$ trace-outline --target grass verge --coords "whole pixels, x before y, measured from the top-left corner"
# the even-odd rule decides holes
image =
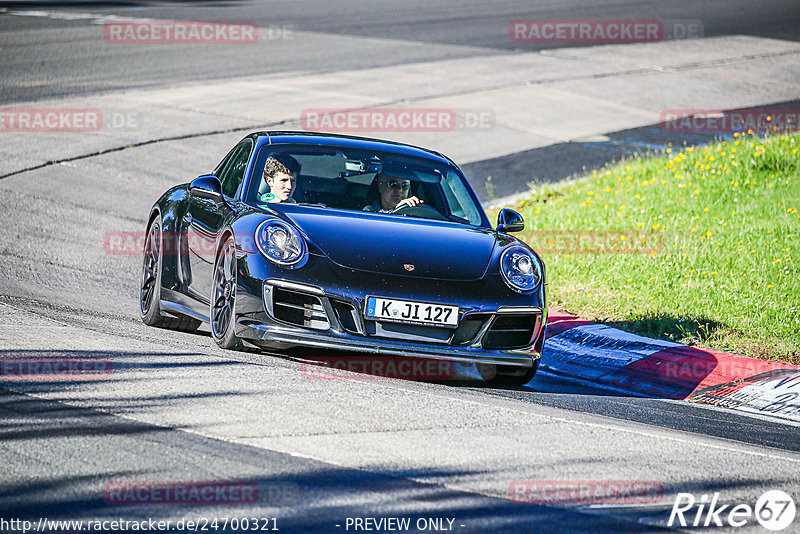
[[[800,135],[766,137],[742,136],[707,146],[690,147],[658,157],[625,161],[573,182],[535,189],[529,198],[512,206],[526,219],[526,230],[517,235],[541,253],[547,267],[549,305],[590,319],[644,335],[771,360],[800,363],[800,283],[795,256],[800,234]]]

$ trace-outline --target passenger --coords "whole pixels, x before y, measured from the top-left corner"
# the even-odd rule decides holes
[[[280,203],[296,203],[296,201],[291,197],[296,187],[296,181],[302,167],[297,160],[290,155],[278,153],[267,158],[263,173],[263,178],[269,186],[270,190],[269,193],[263,194],[260,199],[265,202]]]
[[[365,211],[370,211],[384,213],[390,213],[403,206],[413,207],[423,203],[418,197],[414,196],[409,197],[411,181],[403,178],[398,178],[381,172],[376,175],[375,180],[379,196],[373,203],[362,209]]]

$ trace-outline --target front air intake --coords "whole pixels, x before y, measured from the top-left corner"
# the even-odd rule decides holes
[[[337,300],[331,299],[331,304],[333,309],[342,328],[348,333],[356,335],[360,335],[358,324],[359,317],[357,309],[352,304]]]
[[[272,298],[272,304],[273,314],[276,320],[308,328],[320,330],[328,330],[331,326],[321,301],[318,297],[274,286]]]
[[[492,316],[489,314],[477,313],[464,316],[461,321],[451,340],[451,345],[466,345],[473,341],[486,322]]]
[[[487,332],[483,339],[483,347],[487,349],[510,349],[526,347],[532,343],[538,316],[533,314],[510,314],[508,315],[498,315]]]

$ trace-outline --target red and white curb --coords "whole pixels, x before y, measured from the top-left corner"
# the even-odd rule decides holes
[[[800,366],[765,361],[717,351],[702,349],[639,336],[550,309],[547,330],[547,339],[541,361],[542,368],[551,373],[592,383],[611,388],[659,398],[679,399],[737,409],[760,414],[800,421]]]

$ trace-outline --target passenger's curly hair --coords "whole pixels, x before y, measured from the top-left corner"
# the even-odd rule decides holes
[[[263,174],[264,179],[271,178],[280,173],[287,174],[296,175],[300,173],[301,167],[300,163],[290,155],[278,153],[267,158],[264,169]]]

